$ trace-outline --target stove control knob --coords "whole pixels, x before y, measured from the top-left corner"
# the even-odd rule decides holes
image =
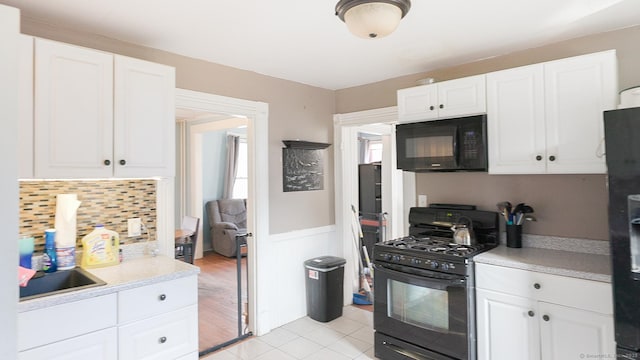
[[[411,259],[411,263],[417,265],[421,263],[421,261],[419,259],[413,258]]]
[[[434,261],[431,261],[430,267],[433,269],[437,269],[439,265],[438,262]]]
[[[400,256],[396,255],[394,255],[391,260],[395,262],[399,262],[400,260]]]
[[[389,261],[391,259],[391,255],[389,254],[384,253],[379,256],[384,260]]]
[[[442,270],[446,271],[449,270],[449,264],[445,263],[444,262],[441,266]]]

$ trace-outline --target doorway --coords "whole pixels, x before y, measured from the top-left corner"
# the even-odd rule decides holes
[[[391,107],[385,108],[342,114],[334,114],[334,140],[340,146],[335,146],[336,180],[336,221],[338,225],[338,230],[344,239],[353,239],[353,231],[354,218],[350,205],[358,206],[359,197],[358,170],[360,159],[360,143],[358,139],[361,133],[375,133],[382,137],[383,150],[381,162],[382,166],[382,211],[387,213],[386,239],[404,236],[408,231],[408,210],[411,206],[415,206],[415,174],[401,171],[396,168],[395,137],[395,129],[394,125],[397,121],[397,107]],[[351,303],[353,291],[358,289],[359,282],[357,270],[345,271],[345,304]],[[359,269],[352,264],[360,260],[351,241],[345,241],[343,250],[348,262],[353,262],[347,265],[344,269]]]
[[[247,229],[254,236],[247,238],[247,255],[242,262],[246,262],[244,280],[247,288],[246,301],[248,305],[243,311],[247,315],[249,320],[244,327],[247,332],[260,334],[260,318],[252,314],[259,314],[260,289],[257,285],[258,261],[260,256],[258,243],[261,236],[268,236],[268,212],[263,209],[268,209],[268,186],[254,179],[266,177],[268,172],[267,146],[268,110],[267,104],[180,89],[176,89],[176,112],[182,119],[177,126],[177,142],[186,145],[177,147],[178,165],[176,171],[176,219],[180,219],[185,215],[192,215],[204,220],[206,216],[203,204],[202,171],[201,166],[193,165],[202,159],[202,135],[214,128],[221,129],[246,125],[247,153]],[[196,259],[203,257],[203,235],[201,226],[198,237],[200,241],[196,249]],[[208,310],[200,308],[200,317],[204,318]],[[185,126],[188,121],[190,126]],[[190,141],[184,140],[191,137]]]

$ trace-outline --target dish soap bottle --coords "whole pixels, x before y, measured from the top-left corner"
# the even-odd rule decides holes
[[[105,229],[104,225],[98,224],[92,232],[83,237],[82,241],[83,251],[81,266],[83,268],[95,268],[115,265],[119,263],[119,236],[117,232]]]
[[[47,229],[45,232],[45,249],[42,258],[42,270],[46,273],[52,273],[57,271],[57,258],[55,246],[55,241],[56,229]]]

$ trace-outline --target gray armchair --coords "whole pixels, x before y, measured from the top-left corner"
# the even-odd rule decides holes
[[[236,257],[236,234],[245,234],[247,226],[246,223],[246,199],[222,199],[220,200],[214,200],[206,202],[206,208],[209,224],[213,248],[219,254],[229,257]]]

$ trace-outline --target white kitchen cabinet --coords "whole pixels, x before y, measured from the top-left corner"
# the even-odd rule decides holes
[[[411,122],[477,114],[486,112],[485,75],[477,75],[448,81],[398,90],[397,95],[399,122]]]
[[[180,309],[190,305],[197,304],[197,277],[191,276],[145,286],[119,292],[118,303],[118,316],[120,324],[145,319],[157,315]]]
[[[119,360],[127,360],[163,359],[172,360],[193,352],[198,346],[198,319],[197,304],[161,315],[138,321],[119,327]]]
[[[175,130],[174,108],[175,72],[171,67],[62,43],[36,38],[35,51],[35,176],[39,178],[93,178],[174,176]]]
[[[198,343],[197,276],[191,276],[122,291],[118,294],[119,344],[119,359],[123,360],[128,359],[134,360],[151,359],[177,359],[197,353]]]
[[[521,359],[540,359],[540,342],[538,318],[535,314],[536,302],[530,299],[498,292],[476,289],[476,303],[478,322],[477,326],[478,336],[478,359],[506,360]]]
[[[611,291],[611,285],[605,283],[484,264],[476,264],[476,303],[478,351],[478,359],[562,359],[579,358],[581,354],[589,355],[608,354],[615,354]]]
[[[97,331],[110,328],[115,328],[117,324],[117,294],[109,294],[88,299],[66,303],[32,311],[23,312],[18,314],[18,350],[22,351],[32,349],[85,335]]]
[[[175,71],[172,67],[132,58],[115,55],[114,112],[114,175],[120,177],[175,176]]]
[[[606,173],[606,166],[604,156],[604,134],[602,116],[603,111],[615,108],[617,101],[617,64],[615,51],[611,50],[491,73],[487,75],[487,102],[489,153],[489,172],[495,174],[572,173]]]
[[[18,318],[18,347],[20,360],[61,359],[67,360],[102,359],[109,360],[113,359],[196,360],[198,356],[198,341],[197,274],[170,280],[153,282],[147,285],[130,288],[109,294],[19,313]]]
[[[86,177],[103,178],[112,176],[113,134],[113,54],[37,38],[35,44],[35,176],[39,178],[79,178]]]
[[[613,323],[611,316],[594,312],[543,302],[539,302],[538,310],[542,317],[540,332],[541,339],[542,359],[549,360],[579,359],[583,355],[615,354],[614,340],[613,336],[614,332]]]
[[[536,64],[487,74],[487,129],[489,160],[489,172],[494,174],[505,173],[546,173],[546,142],[544,108],[544,73],[542,64]]]
[[[31,36],[21,34],[19,41],[20,60],[18,69],[20,82],[18,86],[19,102],[18,165],[18,178],[25,179],[33,178],[34,170],[33,149],[34,141],[33,137],[34,115],[33,102],[34,96],[33,91],[34,87],[33,80],[33,70],[34,38]]]
[[[51,360],[118,360],[118,342],[117,329],[113,327],[51,344],[20,352],[18,356],[18,360],[40,360],[44,359]]]

